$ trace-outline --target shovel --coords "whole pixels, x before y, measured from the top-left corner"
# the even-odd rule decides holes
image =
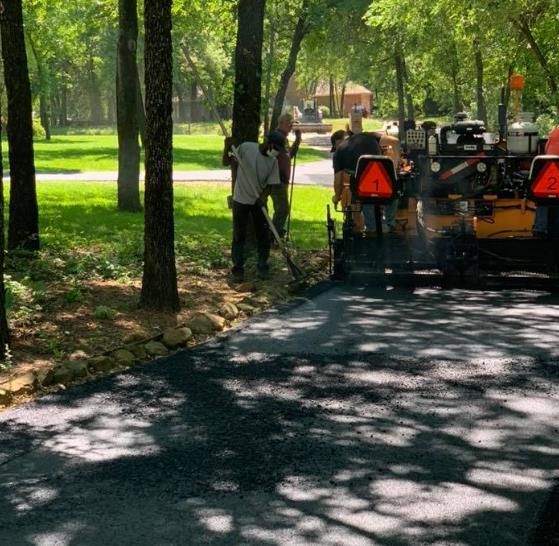
[[[279,235],[271,219],[265,206],[262,204],[261,209],[263,214],[283,256],[286,260],[288,268],[294,280],[299,283],[304,281],[308,275],[296,264],[291,256],[288,248]],[[234,146],[231,147],[232,153],[238,164],[246,174],[252,189],[256,198],[259,198],[259,193],[257,184],[255,180],[255,175],[252,169],[245,164],[238,153],[238,149]]]

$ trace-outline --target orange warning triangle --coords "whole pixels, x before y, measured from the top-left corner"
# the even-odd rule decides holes
[[[365,169],[358,181],[357,193],[358,197],[376,197],[385,199],[389,199],[393,197],[393,190],[391,180],[385,168],[380,161],[371,161],[365,168]]]
[[[559,198],[559,162],[555,161],[547,161],[544,167],[540,171],[537,177],[532,184],[531,188],[533,196],[537,198]]]

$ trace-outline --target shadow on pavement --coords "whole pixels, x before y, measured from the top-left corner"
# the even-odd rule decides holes
[[[410,308],[410,295],[400,297],[408,305],[402,326],[392,334],[404,350],[401,358],[375,350],[346,352],[278,354],[272,342],[267,350],[239,351],[232,348],[245,334],[243,330],[224,343],[204,347],[92,383],[5,414],[0,423],[0,542],[12,545],[185,544],[239,545],[308,544],[345,545],[377,544],[502,545],[525,544],[532,530],[534,519],[555,472],[559,450],[557,387],[559,370],[534,337],[522,337],[522,330],[503,317],[486,327],[487,343],[500,350],[515,330],[518,341],[539,353],[529,358],[521,350],[517,358],[467,359],[452,346],[448,349],[456,358],[426,354],[422,349],[430,340],[411,329],[436,311],[436,302],[421,301],[420,309]],[[482,299],[478,311],[452,326],[464,330],[463,344],[476,333],[466,326],[483,320]],[[431,323],[431,336],[449,336],[448,316]],[[385,299],[375,296],[399,310],[399,295],[391,294]],[[550,328],[556,319],[552,314],[540,326]]]

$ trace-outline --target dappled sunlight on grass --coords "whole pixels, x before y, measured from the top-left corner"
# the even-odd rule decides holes
[[[118,171],[118,141],[116,135],[60,135],[52,137],[50,141],[36,140],[34,144],[35,166],[38,173],[68,173],[114,171]],[[216,135],[200,135],[174,135],[173,140],[174,170],[181,171],[223,169],[222,161],[223,137]],[[298,156],[298,161],[303,162],[320,160],[327,157],[327,152],[310,148],[302,144]],[[4,169],[8,171],[8,154],[4,153]],[[141,156],[143,162],[143,150]]]

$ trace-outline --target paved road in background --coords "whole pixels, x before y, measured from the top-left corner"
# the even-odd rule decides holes
[[[313,185],[332,186],[333,182],[333,176],[332,161],[328,159],[295,165],[296,167],[295,183],[298,185]],[[57,182],[117,182],[118,172],[104,171],[100,172],[62,173],[39,173],[36,175],[37,181],[42,182],[56,181]],[[173,178],[175,182],[230,182],[232,173],[228,170],[173,171]],[[144,174],[142,171],[140,179],[144,180]]]
[[[271,310],[215,343],[84,385],[0,415],[0,545],[284,545],[530,545],[559,467],[559,299],[543,293],[448,291],[434,289],[396,290],[336,285],[292,307]]]
[[[294,182],[298,185],[318,185],[331,187],[333,183],[333,172],[331,158],[322,160],[296,164],[295,178]],[[35,176],[39,182],[58,181],[65,181],[112,182],[116,183],[118,175],[117,171],[111,172],[102,171],[98,172],[62,173],[39,173]],[[229,169],[219,169],[217,170],[173,171],[173,178],[175,182],[230,182],[231,174]],[[303,135],[303,142],[308,146],[325,152],[330,149],[330,135],[307,133]],[[144,180],[144,172],[140,172],[140,178]]]

